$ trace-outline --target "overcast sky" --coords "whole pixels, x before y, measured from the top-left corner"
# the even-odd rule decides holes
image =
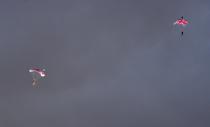
[[[210,24],[210,0],[91,0],[0,0],[0,76],[0,126],[3,127],[210,127]],[[32,78],[28,71],[31,67],[36,67],[45,68],[47,72],[47,77],[39,81],[40,89],[36,89],[32,88],[31,83]],[[182,16],[189,20],[189,25],[186,27],[183,38],[179,29],[173,26],[173,21]]]

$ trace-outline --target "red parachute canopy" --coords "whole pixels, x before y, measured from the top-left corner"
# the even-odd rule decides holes
[[[32,73],[36,73],[37,76],[37,74],[41,77],[45,77],[46,76],[45,71],[44,69],[33,68],[28,70],[30,71],[28,72]]]
[[[178,19],[174,24],[174,25],[178,24],[177,25],[185,26],[189,23],[188,22],[186,19],[182,18],[180,19]]]

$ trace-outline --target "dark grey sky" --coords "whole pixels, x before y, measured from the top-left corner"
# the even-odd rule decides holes
[[[0,55],[1,59],[0,66],[1,73],[0,84],[0,126],[3,127],[210,127],[210,110],[210,27],[209,23],[210,19],[210,2],[207,0],[187,0],[185,1],[177,0],[97,0],[6,0],[0,0]],[[48,76],[40,82],[41,89],[33,89],[31,85],[31,77],[27,70],[31,67],[46,68]],[[181,16],[185,16],[190,23],[185,32],[181,39],[179,30],[172,25],[175,20]]]

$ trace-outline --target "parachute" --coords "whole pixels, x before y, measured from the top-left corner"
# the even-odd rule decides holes
[[[30,74],[31,72],[32,78],[32,86],[34,87],[38,87],[39,88],[38,84],[37,86],[38,81],[40,78],[44,78],[46,76],[45,69],[31,68],[33,69],[29,69]]]
[[[182,27],[181,34],[182,36],[184,32],[184,28],[188,23],[188,21],[187,20],[183,18],[183,16],[175,22],[174,21],[174,25],[177,25]]]

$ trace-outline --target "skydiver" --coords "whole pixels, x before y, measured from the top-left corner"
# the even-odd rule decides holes
[[[33,79],[32,82],[32,86],[35,88],[39,88],[37,80]]]
[[[33,69],[29,69],[29,71],[32,75],[32,86],[36,88],[39,88],[38,81],[38,79],[46,76],[47,75],[43,72],[46,70],[42,69],[44,70],[34,68]]]
[[[184,27],[188,24],[188,21],[187,20],[183,18],[183,16],[175,22],[174,25],[178,25]],[[181,32],[181,36],[183,36],[184,32],[184,28]]]
[[[181,31],[181,35],[183,36],[183,31]],[[182,15],[181,20],[183,20],[184,19]]]

